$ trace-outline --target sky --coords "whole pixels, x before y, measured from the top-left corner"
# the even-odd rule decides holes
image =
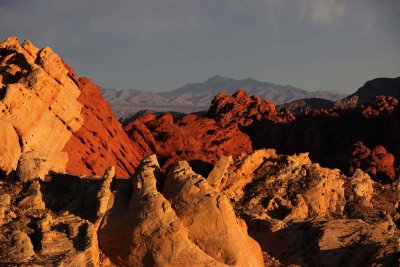
[[[201,82],[216,74],[237,79],[250,78],[284,85],[288,84],[311,91],[324,90],[349,93],[355,91],[368,80],[379,77],[400,77],[400,0],[159,0],[121,0],[117,1],[103,0],[0,0],[0,37],[16,36],[22,41],[29,38],[38,47],[49,46],[77,71],[78,75],[91,77],[95,83],[107,88],[164,91],[174,89],[191,82]]]

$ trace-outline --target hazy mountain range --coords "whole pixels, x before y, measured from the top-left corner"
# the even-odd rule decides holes
[[[253,94],[272,101],[276,104],[280,104],[290,102],[298,99],[311,98],[320,98],[335,101],[344,97],[344,94],[321,91],[312,92],[289,85],[279,85],[267,82],[264,82],[249,78],[238,80],[217,75],[203,82],[191,83],[177,89],[171,91],[161,92],[152,92],[126,89],[122,90],[108,89],[103,88],[102,91],[104,97],[111,106],[118,118],[144,109],[152,109],[158,111],[173,111],[187,113],[199,111],[208,109],[211,101],[217,93],[224,91],[230,94],[240,89],[245,89],[249,94]]]

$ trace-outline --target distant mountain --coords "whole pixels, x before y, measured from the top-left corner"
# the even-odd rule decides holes
[[[231,94],[240,89],[245,89],[251,95],[257,95],[263,98],[268,99],[277,104],[287,103],[298,99],[311,98],[321,98],[333,101],[343,98],[346,95],[324,91],[311,92],[288,85],[278,85],[249,78],[238,80],[217,75],[201,83],[190,83],[177,89],[171,91],[156,93],[125,89],[126,90],[102,89],[104,97],[111,106],[118,117],[121,117],[127,114],[131,114],[144,109],[150,109],[160,111],[164,111],[173,110],[177,112],[189,113],[208,109],[211,101],[215,95],[222,91]]]
[[[335,103],[335,107],[350,108],[355,107],[360,105],[371,101],[375,96],[379,95],[390,96],[398,98],[400,97],[400,77],[395,78],[378,78],[368,81],[360,88],[354,93],[341,100],[340,100]]]
[[[120,118],[119,121],[122,125],[125,125],[136,120],[137,119],[145,115],[146,114],[152,114],[156,116],[157,116],[161,115],[165,113],[169,113],[171,114],[173,118],[181,118],[188,114],[184,113],[183,113],[172,111],[164,111],[146,110],[139,110],[139,111],[133,114],[128,114]]]

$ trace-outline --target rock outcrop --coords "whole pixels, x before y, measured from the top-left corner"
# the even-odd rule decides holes
[[[204,178],[193,172],[186,162],[180,162],[173,166],[167,176],[162,193],[156,188],[157,177],[162,175],[155,155],[144,159],[137,173],[133,179],[132,194],[127,201],[116,202],[100,233],[100,240],[101,248],[114,264],[121,266],[253,266],[263,266],[262,254],[259,245],[247,235],[247,230],[243,221],[237,219],[229,200],[220,192],[212,188]],[[123,203],[129,203],[128,207],[119,205]]]
[[[277,112],[273,103],[269,101],[261,99],[260,97],[254,95],[248,96],[245,90],[239,90],[231,96],[223,92],[215,96],[211,103],[210,108],[206,116],[213,118],[223,125],[234,123],[239,123],[242,125],[246,126],[250,124],[254,121],[259,121],[262,119],[268,119],[274,121],[278,121]]]
[[[218,94],[214,99],[209,110],[204,117],[191,114],[178,119],[169,114],[155,116],[151,114],[146,114],[129,123],[124,127],[133,141],[141,145],[142,149],[149,154],[153,152],[160,156],[163,173],[174,163],[180,160],[188,160],[194,169],[206,176],[211,169],[211,164],[215,164],[222,155],[229,156],[237,156],[248,153],[253,149],[274,148],[280,153],[287,154],[309,152],[311,159],[325,167],[338,168],[349,176],[359,167],[374,178],[389,181],[397,178],[400,172],[400,150],[398,145],[400,138],[399,106],[397,98],[381,96],[377,96],[369,103],[353,108],[317,109],[307,109],[300,114],[294,115],[288,110],[283,108],[277,111],[272,103],[255,96],[248,96],[245,91],[239,91],[231,96],[224,93]]]
[[[397,181],[384,186],[372,181],[369,175],[357,169],[352,177],[345,176],[337,169],[328,169],[311,162],[307,154],[288,156],[275,155],[267,154],[262,160],[247,164],[246,169],[251,170],[247,175],[251,176],[247,183],[241,186],[242,193],[239,198],[233,198],[236,213],[247,222],[249,234],[261,245],[266,260],[271,258],[277,260],[285,266],[292,264],[303,266],[367,266],[384,262],[387,266],[396,266],[400,258],[400,248],[398,244],[400,216],[397,209],[400,198]],[[228,169],[237,176],[241,165],[240,160],[232,162]],[[230,188],[222,188],[229,194]]]
[[[171,165],[178,161],[184,160],[189,161],[194,170],[206,176],[212,167],[222,155],[228,156],[231,155],[236,156],[244,153],[248,153],[252,150],[250,140],[247,135],[241,132],[236,124],[223,126],[212,119],[201,117],[191,114],[175,120],[172,115],[167,113],[157,117],[151,114],[147,114],[131,123],[127,124],[124,128],[133,141],[139,144],[146,144],[160,159],[162,170],[165,173]]]
[[[400,110],[397,99],[392,97],[377,96],[371,102],[352,109],[310,110],[294,117],[282,114],[279,121],[266,117],[259,120],[255,120],[249,125],[240,129],[248,134],[252,141],[253,149],[257,149],[269,147],[277,149],[279,153],[288,154],[309,152],[312,160],[331,168],[339,168],[347,174],[351,175],[356,168],[361,168],[374,178],[389,181],[399,177],[400,152],[398,145],[400,141]]]
[[[99,87],[93,85],[89,79],[77,77],[73,70],[64,63],[61,58],[48,47],[40,49],[28,41],[20,44],[17,38],[11,37],[0,43],[0,125],[0,170],[6,174],[17,170],[20,180],[24,181],[32,178],[43,177],[51,171],[60,173],[65,172],[82,175],[101,175],[103,170],[110,164],[115,164],[118,176],[128,176],[133,173],[141,158],[146,152],[138,145],[133,143],[128,137],[113,115],[111,110],[101,96]]]
[[[36,179],[22,183],[13,181],[2,182],[0,186],[0,214],[1,218],[0,231],[0,265],[12,266],[26,264],[26,266],[100,266],[100,258],[101,254],[98,245],[97,232],[104,216],[104,208],[108,206],[107,190],[102,188],[109,188],[116,170],[112,168],[105,173],[103,179],[95,178],[86,181],[77,177],[52,173],[50,181],[44,182]],[[97,199],[96,192],[100,188]]]

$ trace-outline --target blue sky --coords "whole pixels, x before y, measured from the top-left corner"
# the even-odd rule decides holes
[[[61,1],[51,0],[1,0],[0,5],[0,34],[2,38],[16,35],[22,40],[29,39],[38,46],[50,46],[82,76],[88,76],[103,87],[120,89],[125,88],[158,91],[174,89],[189,82],[202,81],[216,74],[239,79],[248,77],[280,84],[288,84],[309,90],[327,90],[345,92],[353,92],[368,80],[377,77],[400,77],[400,0],[214,0],[142,0],[138,1],[76,0]]]

